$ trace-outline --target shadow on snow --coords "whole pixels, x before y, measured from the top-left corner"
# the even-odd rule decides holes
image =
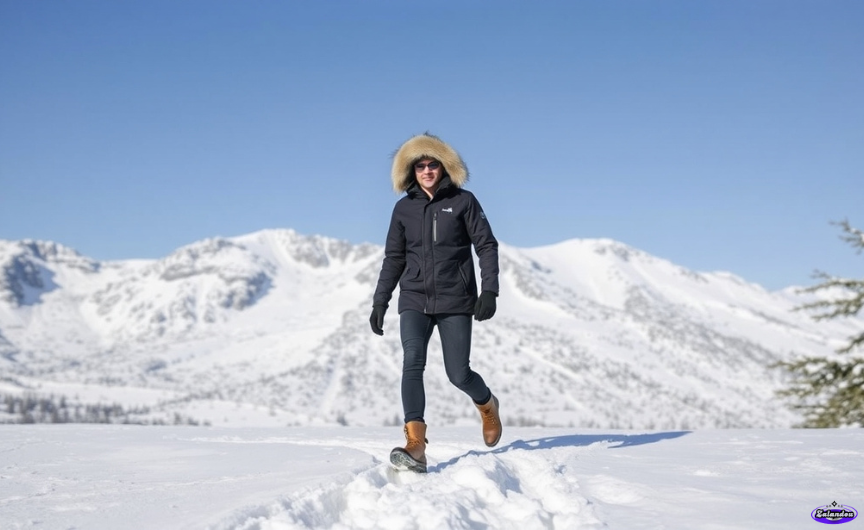
[[[607,442],[611,444],[610,449],[649,444],[680,437],[688,434],[692,431],[675,431],[666,432],[626,435],[613,434],[605,435],[567,435],[546,437],[529,440],[517,440],[505,446],[490,451],[479,451],[471,450],[464,454],[430,467],[429,472],[439,472],[444,469],[455,464],[460,460],[469,456],[478,456],[490,454],[500,454],[512,451],[523,450],[540,450],[564,447],[585,447],[597,443]]]

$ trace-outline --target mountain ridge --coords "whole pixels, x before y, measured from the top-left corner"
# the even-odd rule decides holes
[[[399,423],[401,349],[395,308],[385,316],[385,337],[374,336],[368,328],[368,313],[383,254],[382,246],[352,243],[319,235],[303,235],[289,229],[269,229],[235,237],[216,237],[194,242],[156,260],[95,261],[61,244],[28,240],[0,242],[0,392],[54,394],[91,402],[113,401],[132,407],[147,407],[149,415],[178,415],[213,424],[300,425],[323,423],[374,425]],[[863,326],[861,319],[818,323],[791,309],[808,299],[790,289],[772,292],[729,273],[698,273],[611,239],[574,239],[530,249],[500,244],[501,289],[498,315],[488,322],[475,324],[472,364],[501,398],[505,421],[511,424],[619,428],[785,427],[799,419],[772,395],[784,381],[769,365],[798,354],[828,354],[842,339]],[[433,335],[427,376],[428,420],[452,424],[476,421],[474,407],[443,376],[439,341]]]

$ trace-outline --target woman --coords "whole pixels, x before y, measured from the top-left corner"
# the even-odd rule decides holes
[[[490,319],[495,313],[498,290],[498,243],[475,195],[461,188],[468,179],[468,169],[454,148],[429,133],[413,137],[403,144],[394,156],[391,174],[394,189],[397,193],[408,192],[395,204],[387,237],[384,260],[374,297],[370,323],[374,334],[383,335],[384,316],[396,284],[400,285],[398,308],[404,357],[401,387],[405,426],[406,446],[395,448],[391,453],[391,462],[398,467],[419,472],[426,472],[426,425],[424,421],[425,395],[423,380],[428,342],[436,324],[441,339],[445,368],[450,382],[469,396],[480,411],[484,443],[491,448],[500,440],[502,429],[498,411],[498,401],[479,374],[471,370],[469,363],[472,325],[471,316],[480,321]],[[478,298],[471,248],[473,244],[481,269],[482,292]]]

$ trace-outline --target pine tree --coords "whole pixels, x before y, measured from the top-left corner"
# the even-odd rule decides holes
[[[806,419],[801,426],[816,428],[832,428],[844,426],[864,427],[864,358],[850,355],[853,351],[864,346],[864,332],[849,338],[849,343],[836,351],[841,355],[834,357],[806,357],[794,361],[777,363],[792,376],[790,387],[780,391],[779,395],[795,399],[792,409],[801,411]],[[848,295],[838,299],[822,300],[799,306],[796,310],[814,311],[813,317],[816,321],[854,316],[859,313],[864,305],[864,279],[857,280],[836,277],[817,270],[815,277],[822,280],[819,284],[803,289],[801,293],[815,293],[821,291],[838,292],[845,291]],[[847,220],[837,223],[845,233],[841,238],[852,246],[859,255],[864,249],[864,231],[852,227]]]

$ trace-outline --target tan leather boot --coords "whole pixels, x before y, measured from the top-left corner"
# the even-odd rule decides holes
[[[485,405],[475,405],[480,413],[482,422],[482,431],[485,444],[489,447],[494,447],[499,441],[502,434],[502,426],[499,415],[499,401],[493,394]]]
[[[403,448],[399,447],[395,448],[391,451],[390,458],[392,464],[399,469],[405,469],[421,473],[426,473],[427,469],[427,462],[425,454],[425,449],[428,442],[425,437],[426,431],[426,423],[418,421],[412,421],[405,424],[404,428],[404,432],[406,439],[406,446]]]

